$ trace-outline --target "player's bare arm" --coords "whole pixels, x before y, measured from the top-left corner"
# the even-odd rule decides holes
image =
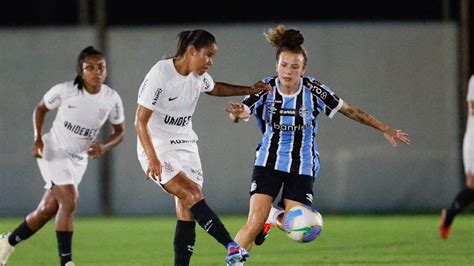
[[[149,161],[149,165],[146,174],[146,178],[152,178],[156,181],[161,175],[161,163],[158,158],[152,143],[147,127],[148,122],[153,112],[153,111],[146,108],[144,106],[138,105],[136,113],[136,121],[135,126],[137,134],[147,156]]]
[[[366,112],[357,107],[351,105],[346,102],[345,101],[343,105],[339,111],[347,117],[354,120],[358,122],[372,127],[381,131],[385,137],[393,147],[397,146],[397,140],[403,142],[401,143],[409,144],[410,140],[407,133],[391,128],[387,125]]]
[[[257,81],[254,85],[250,86],[246,86],[234,85],[226,83],[220,82],[216,82],[213,90],[207,93],[208,94],[214,96],[234,96],[254,94],[259,92],[263,90],[267,91],[271,91],[271,87],[267,84],[261,81]]]
[[[42,99],[37,105],[34,110],[33,116],[34,138],[34,142],[32,148],[32,155],[37,158],[42,158],[42,153],[44,145],[42,139],[42,130],[46,114],[49,110],[44,103]]]

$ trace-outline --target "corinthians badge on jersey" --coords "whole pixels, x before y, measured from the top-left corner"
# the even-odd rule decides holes
[[[109,111],[105,108],[99,108],[99,118],[100,120],[104,119],[107,114],[107,111]]]

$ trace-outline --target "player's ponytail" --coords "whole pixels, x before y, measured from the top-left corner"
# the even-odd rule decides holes
[[[189,30],[180,32],[177,37],[177,51],[174,57],[179,57],[184,55],[189,45],[192,45],[198,50],[211,44],[216,42],[215,36],[209,32],[205,30],[201,29],[196,29],[191,31]]]

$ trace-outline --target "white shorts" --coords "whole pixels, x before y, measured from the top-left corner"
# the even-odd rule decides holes
[[[51,189],[53,185],[61,185],[72,184],[78,187],[81,181],[87,167],[88,158],[86,154],[75,154],[62,148],[57,148],[57,146],[47,133],[43,138],[44,145],[42,158],[37,160],[38,166],[45,183],[44,189]]]
[[[200,159],[198,151],[196,146],[195,150],[175,150],[165,151],[157,154],[158,157],[162,165],[162,169],[161,180],[152,180],[156,183],[160,185],[164,185],[173,178],[181,171],[185,173],[189,179],[197,184],[202,187],[203,183],[203,173]],[[149,160],[147,159],[141,159],[139,161],[145,174],[148,168]]]

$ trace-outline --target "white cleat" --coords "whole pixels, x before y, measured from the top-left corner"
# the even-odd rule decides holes
[[[75,266],[75,264],[71,261],[70,261],[66,263],[65,266]]]
[[[14,249],[14,247],[10,245],[9,241],[8,243],[8,238],[10,234],[11,233],[5,233],[0,235],[0,266],[6,266],[9,256],[13,253]]]

